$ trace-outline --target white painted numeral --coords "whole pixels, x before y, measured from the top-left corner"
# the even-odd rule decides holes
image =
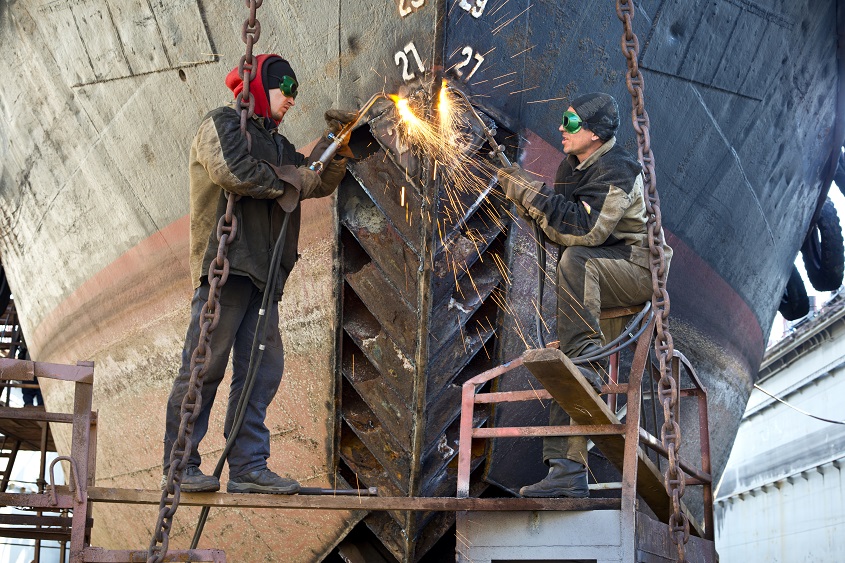
[[[424,6],[426,0],[399,0],[399,15],[403,18],[410,14],[414,11]]]
[[[480,18],[483,13],[486,6],[488,0],[474,0],[472,4],[467,0],[460,0],[459,6],[466,11],[471,13],[472,16],[476,18]]]
[[[459,77],[463,77],[464,71],[463,69],[468,66],[473,59],[477,61],[471,72],[463,79],[466,81],[470,80],[471,78],[476,72],[484,60],[484,56],[479,53],[473,54],[473,48],[467,45],[460,53],[467,58],[455,66],[455,72]]]
[[[396,52],[394,59],[397,66],[402,65],[402,76],[403,80],[408,81],[414,79],[417,75],[413,72],[409,72],[409,61],[408,57],[412,53],[420,73],[426,72],[425,71],[424,65],[413,42],[409,42],[402,51]]]

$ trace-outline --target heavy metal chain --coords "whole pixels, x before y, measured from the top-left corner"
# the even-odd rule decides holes
[[[678,562],[685,562],[685,544],[689,537],[689,521],[681,509],[681,500],[685,487],[684,475],[679,465],[678,453],[681,440],[680,427],[675,418],[675,410],[678,400],[677,383],[671,373],[671,366],[674,353],[673,341],[668,329],[668,320],[670,301],[666,288],[667,271],[664,253],[664,239],[659,198],[656,188],[655,165],[650,145],[649,118],[644,106],[643,77],[638,68],[639,42],[632,25],[635,8],[633,0],[617,0],[616,9],[624,28],[621,40],[621,49],[627,60],[626,84],[632,99],[632,122],[637,135],[639,159],[643,165],[644,182],[647,190],[646,205],[648,216],[648,237],[653,294],[652,305],[655,312],[656,342],[654,347],[659,361],[660,373],[658,392],[663,407],[664,421],[661,430],[661,441],[668,454],[668,467],[663,481],[672,503],[672,512],[669,523],[671,539],[678,547]]]
[[[159,514],[147,555],[147,563],[162,563],[168,551],[169,538],[173,517],[179,505],[181,493],[181,481],[193,447],[192,435],[195,422],[200,413],[202,402],[201,388],[212,356],[211,343],[212,334],[220,321],[220,293],[228,278],[229,273],[228,248],[237,235],[238,224],[234,209],[239,197],[229,192],[225,212],[219,219],[216,233],[218,241],[217,255],[209,267],[209,297],[201,313],[202,325],[197,345],[192,354],[190,362],[190,377],[187,390],[181,405],[179,431],[171,452],[170,467],[162,493]],[[263,0],[244,0],[249,10],[249,17],[243,22],[242,39],[246,45],[246,53],[241,58],[238,69],[244,86],[235,103],[240,114],[240,129],[247,142],[247,150],[251,150],[251,137],[246,128],[249,119],[254,115],[255,97],[249,90],[254,68],[253,47],[260,37],[260,24],[255,15]]]

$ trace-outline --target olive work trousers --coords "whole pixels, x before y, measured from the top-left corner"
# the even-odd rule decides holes
[[[574,246],[562,249],[556,270],[557,296],[557,330],[561,351],[569,357],[577,357],[589,348],[602,346],[604,339],[599,322],[602,308],[636,306],[650,300],[652,293],[651,274],[649,269],[630,261],[631,247],[623,244],[596,247]],[[564,458],[587,465],[587,437],[545,437],[543,447],[543,460]],[[562,426],[570,423],[569,415],[553,400],[550,405],[549,426]],[[608,376],[605,368],[593,363],[601,379],[607,382]]]
[[[208,428],[210,415],[218,387],[223,379],[231,351],[233,372],[224,426],[224,437],[228,438],[234,422],[234,416],[245,381],[263,294],[248,277],[231,274],[221,290],[219,322],[212,334],[210,365],[203,379],[201,390],[201,410],[194,424],[188,465],[200,466],[201,460],[198,447]],[[270,433],[264,422],[268,405],[272,402],[281,382],[284,365],[284,354],[279,328],[278,301],[272,301],[267,311],[267,329],[262,343],[265,347],[251,396],[247,404],[242,427],[227,457],[230,479],[257,470],[266,468],[270,452]],[[167,402],[163,466],[165,475],[169,471],[171,451],[178,436],[181,404],[187,391],[190,378],[190,360],[199,338],[202,325],[201,315],[209,293],[209,283],[204,279],[192,298],[191,318],[182,354],[182,362]]]

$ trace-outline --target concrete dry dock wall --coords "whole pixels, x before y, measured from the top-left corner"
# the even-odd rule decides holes
[[[717,495],[716,518],[717,547],[723,563],[744,563],[762,561],[777,563],[810,562],[840,562],[845,552],[845,425],[813,419],[755,389],[752,394]],[[843,420],[842,402],[845,396],[845,296],[841,294],[833,303],[769,352],[763,366],[760,387],[806,412],[834,420]]]

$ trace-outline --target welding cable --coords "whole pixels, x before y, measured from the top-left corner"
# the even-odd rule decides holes
[[[233,423],[223,450],[219,458],[213,474],[219,479],[226,459],[239,434],[245,418],[246,408],[252,393],[264,350],[263,342],[269,318],[267,311],[272,302],[272,297],[275,292],[278,270],[280,266],[282,251],[291,214],[286,213],[273,252],[262,302],[253,340],[248,368],[235,413]],[[196,549],[204,528],[210,510],[210,506],[203,506],[195,530],[190,549]]]
[[[538,348],[546,348],[545,339],[543,333],[542,306],[545,285],[546,265],[547,258],[545,244],[545,235],[542,229],[538,223],[534,222],[534,232],[536,240],[536,254],[538,275],[537,288],[537,309],[535,322],[538,345]]]
[[[840,421],[826,418],[814,415],[803,410],[778,397],[764,389],[755,383],[754,387],[766,395],[805,416],[824,422],[835,424],[845,425],[845,421]]]
[[[653,314],[651,310],[651,303],[647,302],[640,313],[630,321],[617,338],[597,350],[592,355],[573,358],[570,360],[576,365],[599,360],[609,356],[625,348],[634,342],[639,338],[649,325]],[[640,326],[636,333],[631,334],[636,326],[640,324],[646,314],[650,314],[648,320]],[[618,344],[629,335],[631,336],[620,344]]]

